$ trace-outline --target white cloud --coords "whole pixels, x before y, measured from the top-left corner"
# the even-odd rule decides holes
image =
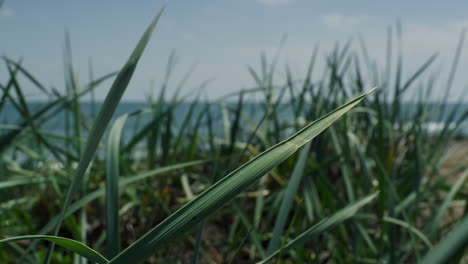
[[[369,16],[361,16],[363,15],[355,16],[345,15],[336,13],[332,13],[330,14],[326,14],[320,15],[319,19],[321,23],[331,29],[342,30],[346,30],[348,29],[357,27],[363,23],[368,20]]]
[[[197,39],[197,37],[195,33],[189,32],[184,32],[180,34],[181,38],[186,41],[192,41]]]
[[[272,6],[282,5],[289,4],[293,2],[293,0],[256,0],[257,2],[265,5]]]
[[[0,8],[0,17],[13,17],[17,14],[16,13],[13,9],[9,8]]]

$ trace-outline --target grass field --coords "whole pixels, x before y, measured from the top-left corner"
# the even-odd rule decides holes
[[[14,123],[0,123],[0,263],[346,263],[461,263],[467,260],[468,226],[468,167],[466,138],[459,136],[459,128],[467,121],[468,111],[463,105],[463,93],[456,101],[449,97],[465,35],[461,35],[447,80],[428,74],[437,56],[430,57],[411,75],[404,74],[401,54],[394,44],[400,41],[399,33],[388,35],[387,62],[382,68],[368,57],[364,43],[338,45],[326,58],[326,69],[320,73],[314,68],[320,50],[314,49],[307,76],[295,76],[286,68],[287,82],[274,81],[280,65],[262,55],[260,69],[248,68],[257,86],[228,95],[218,101],[207,101],[198,89],[186,97],[178,92],[185,83],[174,85],[168,81],[172,70],[170,66],[157,98],[153,98],[144,108],[118,116],[114,115],[161,14],[161,10],[140,40],[128,61],[118,72],[97,78],[84,86],[77,86],[71,59],[66,60],[66,95],[46,87],[18,62],[7,57],[1,57],[9,75],[0,79],[0,112],[12,107],[21,118]],[[107,80],[113,81],[106,98],[96,113],[85,115],[83,97],[92,95]],[[24,95],[24,85],[27,81],[50,99],[38,109],[31,109],[30,99]],[[64,113],[65,135],[49,132],[45,127],[59,113]],[[443,128],[435,132],[427,130],[427,122],[435,120],[442,122]],[[427,101],[437,89],[446,92],[436,103]],[[188,106],[182,114],[175,111],[182,103]],[[133,124],[131,136],[122,132]],[[258,98],[252,111],[252,97]]]

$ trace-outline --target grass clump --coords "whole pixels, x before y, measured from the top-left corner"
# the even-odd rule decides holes
[[[382,73],[368,57],[363,41],[356,51],[349,42],[344,47],[337,46],[327,57],[325,70],[319,78],[314,67],[319,49],[314,51],[306,77],[299,80],[286,68],[286,83],[278,86],[275,81],[276,59],[271,65],[262,55],[260,71],[249,68],[257,87],[228,95],[218,101],[181,97],[178,92],[185,81],[175,87],[173,98],[166,98],[174,57],[170,56],[168,72],[159,97],[115,118],[107,136],[105,132],[117,108],[125,106],[120,100],[161,14],[163,8],[150,25],[127,62],[118,73],[109,74],[80,88],[74,78],[71,59],[67,64],[67,94],[50,91],[16,61],[3,57],[10,79],[1,82],[0,114],[15,112],[19,120],[3,123],[0,138],[1,165],[0,182],[1,196],[0,261],[9,262],[112,263],[144,262],[151,263],[273,263],[351,263],[410,263],[419,262],[454,263],[463,261],[466,239],[466,182],[468,170],[466,161],[446,166],[452,154],[449,148],[466,120],[468,109],[461,103],[449,103],[447,96],[436,103],[427,102],[427,97],[438,84],[434,75],[426,80],[423,75],[436,59],[435,54],[407,79],[403,79],[402,59],[399,55],[395,66],[391,64],[391,55]],[[80,99],[107,80],[116,77],[98,114],[84,112],[89,106]],[[51,100],[34,108],[24,95],[21,84],[25,78],[30,81]],[[453,66],[445,87],[449,95],[461,49],[457,48]],[[65,124],[61,132],[48,131],[48,125],[58,121]],[[439,131],[431,131],[426,127],[435,120],[443,124]],[[56,249],[40,241],[45,240],[61,246]],[[392,35],[389,34],[388,54],[392,53]],[[411,91],[417,91],[418,96],[405,101]],[[376,84],[380,87],[372,94],[369,84]],[[260,95],[260,101],[247,101],[255,95]]]

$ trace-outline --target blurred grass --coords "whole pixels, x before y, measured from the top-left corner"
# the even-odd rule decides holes
[[[160,229],[172,233],[143,253],[136,254],[148,263],[250,263],[258,261],[279,263],[416,263],[437,256],[438,263],[461,263],[467,255],[460,243],[466,243],[455,230],[466,230],[468,188],[467,188],[467,139],[459,136],[459,128],[467,123],[468,110],[463,103],[463,93],[457,99],[449,98],[466,34],[462,31],[447,80],[428,74],[437,58],[436,54],[430,57],[416,70],[405,77],[399,41],[401,41],[400,25],[388,29],[387,60],[383,67],[370,59],[363,41],[335,46],[335,49],[325,56],[326,67],[319,73],[315,66],[320,57],[317,45],[312,52],[311,61],[306,76],[295,76],[286,65],[286,80],[284,82],[274,79],[278,73],[277,54],[270,63],[264,54],[260,60],[260,69],[248,68],[256,86],[213,101],[203,100],[203,83],[195,93],[184,96],[180,92],[183,86],[194,86],[188,81],[191,70],[174,85],[170,82],[176,55],[171,54],[157,98],[150,98],[141,109],[125,114],[118,119],[111,118],[131,73],[122,82],[122,74],[135,70],[124,68],[114,81],[119,88],[116,99],[109,99],[97,116],[84,110],[88,105],[81,99],[116,74],[94,79],[81,88],[74,75],[70,44],[67,38],[65,66],[66,94],[47,88],[18,62],[3,56],[3,62],[9,75],[0,80],[0,118],[14,111],[19,119],[12,123],[2,123],[0,128],[0,238],[52,234],[55,226],[58,236],[74,239],[112,259],[122,250],[156,242],[152,239],[162,235]],[[226,193],[210,196],[234,169],[256,161],[266,151],[305,126],[341,106],[355,95],[364,93],[376,84],[380,88],[294,155],[284,151],[284,163],[258,168],[258,175],[221,202],[215,200]],[[46,257],[47,247],[36,241],[0,244],[0,262],[41,263]],[[25,94],[26,81],[50,99],[34,110]],[[53,263],[85,263],[87,261],[79,257],[72,258],[69,251],[59,248],[51,255]],[[48,130],[57,116],[64,113],[65,130],[62,136]],[[191,208],[204,208],[204,214],[193,220],[180,218],[181,213]],[[442,122],[442,129],[430,132],[427,124],[435,120]],[[445,90],[444,96],[434,104],[435,90]],[[105,134],[107,123],[116,120],[112,132]],[[152,237],[150,243],[137,242],[142,237]],[[102,136],[109,138],[106,144],[99,144]],[[92,101],[92,107],[97,108],[98,102]],[[196,230],[192,232],[179,232],[181,230]]]

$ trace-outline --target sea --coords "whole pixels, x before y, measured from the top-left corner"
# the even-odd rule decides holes
[[[190,111],[192,115],[190,119],[193,126],[199,114],[207,109],[207,104],[212,114],[214,131],[218,136],[225,135],[223,129],[226,118],[232,122],[233,117],[232,113],[226,115],[229,111],[223,113],[223,109],[235,109],[237,103],[199,103],[195,107],[191,107],[192,102],[183,102],[177,104],[173,110],[172,123],[174,129],[180,128]],[[468,119],[466,115],[468,111],[468,103],[459,104],[451,103],[444,105],[445,112],[440,112],[440,106],[435,103],[427,105],[431,109],[430,114],[426,119],[424,127],[430,134],[436,134],[444,128],[451,112],[458,107],[457,111],[455,111],[455,120],[460,119],[465,114],[465,119],[458,128],[455,134],[460,137],[468,137]],[[74,129],[65,121],[71,117],[70,113],[66,115],[66,111],[55,108],[38,117],[35,118],[36,124],[43,132],[58,136],[66,136],[66,129]],[[15,106],[8,102],[0,108],[0,136],[4,135],[25,121],[21,113],[16,110]],[[123,132],[128,138],[146,124],[151,121],[154,115],[149,110],[147,113],[128,118],[124,127]],[[121,102],[113,116],[114,120],[120,116],[145,109],[149,109],[150,105],[145,102]],[[80,110],[86,121],[83,125],[90,127],[92,121],[103,103],[80,102]],[[247,117],[253,121],[258,123],[262,118],[265,112],[262,104],[253,102],[251,103],[246,103],[243,109]],[[278,116],[279,120],[287,122],[294,119],[292,108],[287,104],[282,104],[277,107]],[[47,106],[47,102],[28,102],[29,114],[32,117]],[[410,114],[415,111],[415,104],[404,103],[400,112],[406,112]],[[207,133],[206,126],[200,126],[200,133]],[[452,128],[456,126],[453,121],[449,126]],[[286,133],[292,133],[295,131],[289,131]],[[243,125],[253,125],[245,123]],[[87,129],[83,129],[85,134]]]

